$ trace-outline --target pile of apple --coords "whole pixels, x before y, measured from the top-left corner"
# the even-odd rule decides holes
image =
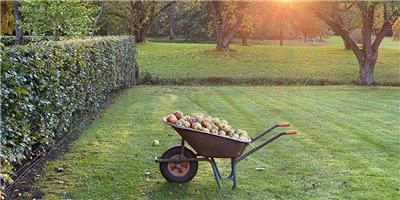
[[[246,131],[239,129],[234,129],[226,120],[217,118],[213,118],[210,116],[206,116],[202,113],[194,114],[190,116],[188,115],[184,116],[183,112],[179,111],[175,111],[174,113],[166,117],[167,122],[174,124],[181,127],[189,128],[201,131],[207,133],[237,139],[245,141],[251,141]]]

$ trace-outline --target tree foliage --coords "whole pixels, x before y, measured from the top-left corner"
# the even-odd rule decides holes
[[[172,39],[176,37],[184,38],[186,40],[196,41],[201,40],[207,40],[213,36],[213,32],[209,34],[207,25],[211,19],[210,18],[207,13],[207,2],[197,1],[178,1],[172,6],[167,9],[157,17],[155,18],[154,22],[150,28],[149,35],[156,36],[168,36]]]
[[[4,34],[10,35],[13,33],[14,27],[14,19],[12,11],[13,7],[13,5],[12,1],[1,1],[1,35],[6,35]]]
[[[232,1],[209,1],[207,5],[208,5],[208,10],[213,19],[212,23],[215,31],[216,41],[217,45],[217,49],[221,49],[223,50],[228,48],[232,38],[233,38],[239,29],[242,24],[244,16],[244,11],[248,2]]]
[[[359,82],[363,85],[372,85],[374,82],[373,75],[374,69],[378,55],[378,49],[383,39],[392,29],[393,25],[400,15],[400,2],[352,2],[353,7],[357,8],[361,14],[361,29],[362,45],[361,49],[350,36],[349,32],[332,13],[328,8],[334,6],[338,9],[337,2],[324,2],[322,3],[313,3],[311,6],[311,10],[322,20],[346,41],[355,55],[359,64]]]
[[[154,19],[159,15],[166,9],[174,3],[173,1],[166,1],[162,2],[152,1],[129,1],[125,2],[107,2],[114,5],[108,7],[105,14],[105,17],[119,18],[118,20],[120,31],[128,33],[135,36],[136,42],[143,42],[150,27]],[[106,20],[105,24],[110,25],[114,21]]]
[[[38,0],[30,0],[22,2],[22,12],[24,16],[24,19],[21,23],[23,29],[35,36],[54,35],[56,40],[61,36],[75,36],[88,35],[91,31],[92,23],[94,19],[93,16],[97,11],[98,8],[91,5],[85,1],[67,1],[57,0],[53,1],[47,0],[48,1]]]

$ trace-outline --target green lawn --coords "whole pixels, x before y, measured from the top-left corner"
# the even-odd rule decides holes
[[[51,162],[45,167],[44,172],[34,186],[46,194],[45,199],[220,199],[279,199],[397,199],[400,195],[400,170],[399,110],[400,89],[388,87],[363,88],[350,86],[298,87],[261,86],[257,87],[211,86],[184,87],[138,86],[125,92],[93,123],[85,130],[69,151],[59,160]],[[285,136],[238,164],[238,189],[234,192],[228,191],[222,192],[217,188],[208,163],[201,163],[196,177],[188,184],[179,185],[166,182],[159,173],[158,165],[152,161],[170,146],[179,144],[180,137],[170,128],[161,124],[161,117],[179,108],[187,112],[203,112],[228,119],[233,124],[245,129],[253,136],[273,123],[289,121],[292,125],[291,129],[299,130],[300,134],[292,136]],[[171,53],[183,48],[189,52],[199,52],[208,46],[185,45],[185,47],[174,45]],[[154,48],[166,52],[162,44],[148,44],[139,48]],[[224,172],[228,168],[228,161],[218,159]],[[155,139],[161,140],[161,147],[152,147],[151,143]],[[62,174],[54,171],[54,167],[62,167],[66,170]],[[257,49],[273,49],[278,47],[253,47]],[[265,171],[257,171],[255,167],[264,167]],[[334,49],[325,49],[329,51],[342,52]],[[189,59],[182,56],[184,62]],[[394,52],[387,51],[389,56]],[[247,48],[236,46],[237,49]]]
[[[295,44],[282,47],[268,44],[244,46],[237,44],[231,45],[233,52],[222,54],[217,54],[214,50],[216,44],[172,43],[149,42],[138,45],[138,60],[140,67],[154,73],[158,77],[164,79],[189,78],[190,79],[219,78],[250,79],[287,80],[293,79],[302,80],[301,82],[308,80],[326,80],[333,82],[344,84],[350,84],[358,80],[358,64],[355,57],[351,51],[344,50],[342,46],[342,41],[337,37],[327,38],[327,42],[318,46],[300,46]],[[374,73],[375,81],[381,84],[400,85],[400,43],[392,41],[387,37],[379,51],[379,56]]]

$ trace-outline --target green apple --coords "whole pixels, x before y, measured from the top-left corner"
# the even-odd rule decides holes
[[[234,134],[233,133],[232,138],[239,139],[239,135],[238,134]]]
[[[208,133],[210,133],[210,130],[206,128],[202,127],[204,128],[201,128],[201,131]]]
[[[219,125],[221,121],[220,120],[219,118],[213,118],[212,121],[214,124]]]
[[[246,131],[242,130],[240,135],[243,136],[248,137],[248,133]]]
[[[184,121],[183,124],[184,127],[189,128],[190,127],[190,123],[188,121]]]
[[[220,122],[221,124],[225,124],[228,125],[228,122],[224,119],[223,118]]]
[[[218,133],[218,135],[222,136],[226,136],[226,132],[222,130],[221,129]]]
[[[160,146],[159,140],[153,140],[152,146],[156,146],[154,147],[159,146]]]
[[[196,115],[195,117],[197,122],[201,123],[204,119],[204,116],[202,115]]]
[[[213,134],[218,135],[218,130],[214,129],[212,129],[211,132]]]

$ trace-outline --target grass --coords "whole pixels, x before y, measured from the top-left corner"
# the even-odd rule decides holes
[[[44,199],[233,199],[397,199],[400,194],[400,170],[399,110],[400,89],[388,87],[365,88],[352,86],[300,87],[277,87],[191,86],[187,87],[139,86],[124,92],[94,123],[90,125],[62,158],[48,164],[39,180],[34,183],[34,187],[46,193]],[[221,192],[216,186],[208,163],[200,163],[198,174],[189,184],[178,185],[166,182],[159,173],[158,164],[154,163],[153,158],[160,155],[170,146],[179,144],[180,138],[173,130],[161,124],[161,117],[173,111],[177,108],[187,112],[196,112],[203,111],[214,116],[226,118],[233,124],[248,131],[253,136],[273,123],[289,121],[292,125],[291,129],[299,130],[300,134],[281,138],[238,164],[238,189],[234,192],[229,191]],[[229,165],[227,160],[217,160],[226,173]],[[151,143],[155,139],[161,140],[161,147],[152,147]],[[60,174],[53,170],[57,167],[62,167],[66,170]],[[257,171],[255,167],[264,167],[265,171]]]
[[[226,53],[217,53],[213,50],[216,44],[172,43],[166,43],[148,42],[145,44],[138,45],[138,60],[140,67],[154,73],[158,77],[162,79],[210,79],[214,78],[231,79],[251,79],[260,80],[265,79],[273,82],[277,80],[300,80],[301,84],[309,80],[324,80],[329,83],[340,84],[350,84],[358,81],[358,64],[355,57],[351,51],[343,50],[341,38],[334,37],[327,39],[327,42],[318,46],[301,46],[294,42],[290,43],[292,45],[282,47],[268,44],[244,46],[237,44],[231,45],[233,51]],[[398,42],[392,42],[387,37],[379,50],[379,55],[374,74],[375,80],[378,84],[385,85],[400,85],[400,46]]]

